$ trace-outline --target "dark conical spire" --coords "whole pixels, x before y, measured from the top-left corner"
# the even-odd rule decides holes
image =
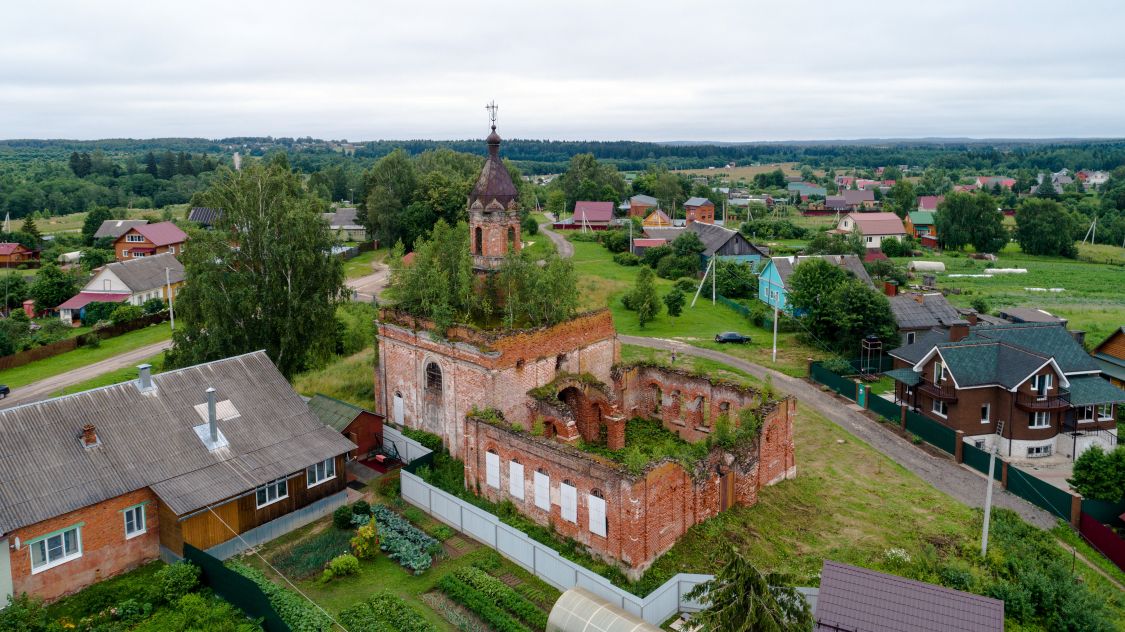
[[[502,160],[499,155],[501,140],[494,123],[491,127],[491,132],[486,139],[488,150],[488,156],[469,198],[470,207],[479,200],[483,206],[489,205],[494,199],[506,208],[510,203],[518,198],[519,192]]]

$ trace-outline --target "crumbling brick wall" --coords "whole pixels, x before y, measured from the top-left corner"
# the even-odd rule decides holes
[[[611,369],[618,358],[620,351],[610,313],[604,310],[583,314],[556,326],[506,333],[487,333],[459,327],[450,331],[446,340],[429,333],[433,324],[384,309],[378,328],[379,363],[374,376],[378,411],[397,423],[396,411],[401,410],[403,424],[441,435],[454,456],[459,454],[462,438],[461,420],[474,408],[500,410],[509,421],[530,426],[526,392],[553,381],[560,372],[588,373],[608,383]],[[426,388],[426,369],[432,362],[441,370],[441,392]]]

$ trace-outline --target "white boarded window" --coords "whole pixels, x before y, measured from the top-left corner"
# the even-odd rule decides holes
[[[606,504],[604,499],[591,493],[587,498],[588,500],[589,530],[593,533],[602,537],[606,537]]]
[[[523,465],[514,460],[510,462],[509,473],[509,491],[510,495],[520,500],[524,500],[524,469]]]
[[[488,486],[498,489],[500,488],[500,464],[499,455],[490,451],[486,453],[486,481]]]
[[[560,486],[561,515],[564,520],[577,524],[577,495],[575,487],[564,481]]]
[[[539,508],[548,511],[550,510],[550,480],[548,475],[544,472],[536,471],[534,475],[535,499],[535,505]]]

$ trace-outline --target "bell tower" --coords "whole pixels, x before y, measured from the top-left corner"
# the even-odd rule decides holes
[[[475,270],[485,272],[498,269],[506,255],[511,251],[519,252],[521,245],[519,191],[499,155],[501,139],[496,130],[496,104],[492,102],[485,108],[489,111],[491,132],[486,139],[488,154],[480,175],[468,198],[470,245]]]

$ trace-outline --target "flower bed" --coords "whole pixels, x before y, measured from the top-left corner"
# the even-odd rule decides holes
[[[432,556],[440,551],[440,543],[385,506],[376,505],[371,507],[373,517],[377,523],[380,536],[380,549],[401,565],[416,574],[421,574],[432,565]]]

